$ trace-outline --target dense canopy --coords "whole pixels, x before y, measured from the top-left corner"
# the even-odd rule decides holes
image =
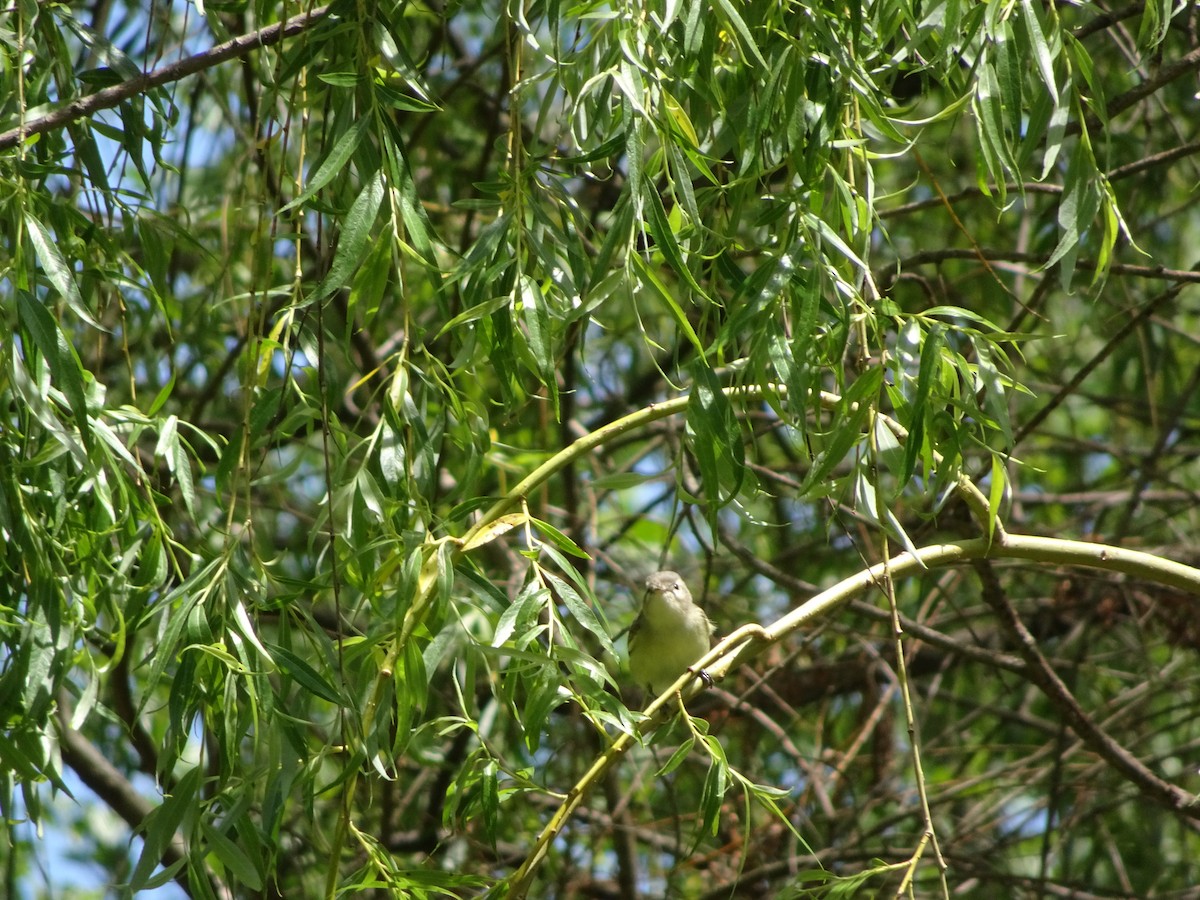
[[[1200,12],[1196,4],[726,0],[245,3],[15,2],[0,20],[0,614],[0,854],[8,896],[317,897],[353,896],[792,897],[835,891],[922,896],[1175,896],[1200,881],[1200,583],[1197,500],[1200,483]],[[716,683],[648,697],[628,679],[624,644],[648,575],[663,567],[680,572],[725,639],[703,664]]]

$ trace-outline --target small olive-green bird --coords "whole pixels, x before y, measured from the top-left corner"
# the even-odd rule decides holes
[[[646,579],[646,594],[640,614],[630,630],[628,642],[629,669],[638,686],[647,687],[655,695],[662,693],[709,650],[714,627],[705,612],[695,603],[681,576],[674,571],[660,571]],[[695,673],[706,678],[705,673]]]

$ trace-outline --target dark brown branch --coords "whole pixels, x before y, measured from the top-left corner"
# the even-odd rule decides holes
[[[1107,177],[1110,182],[1116,182],[1155,167],[1167,165],[1195,154],[1200,153],[1200,141],[1181,145],[1168,150],[1153,154],[1142,159],[1115,168],[1109,172]]]
[[[1108,121],[1172,81],[1200,68],[1200,46],[1174,62],[1161,68],[1154,76],[1113,99],[1106,107],[1105,116]],[[1084,122],[1090,133],[1102,129],[1103,123],[1098,115],[1088,115]],[[1082,126],[1077,120],[1066,127],[1064,134],[1069,136],[1080,132]]]
[[[1116,182],[1156,167],[1167,165],[1200,152],[1200,142],[1192,142],[1169,149],[1112,169],[1107,175],[1109,182]],[[924,199],[881,210],[877,213],[881,219],[890,219],[931,208],[944,207],[945,203],[940,196]],[[1021,184],[1010,182],[1003,185],[1006,193],[1061,195],[1064,189],[1061,185],[1032,182]],[[969,187],[945,198],[952,204],[965,200],[982,198],[988,196],[981,187]],[[989,184],[989,191],[995,193],[999,188],[994,184]]]
[[[1094,33],[1110,27],[1115,24],[1143,13],[1145,8],[1145,3],[1140,0],[1120,9],[1108,12],[1098,16],[1072,32],[1076,40],[1081,40]]]
[[[59,740],[62,759],[99,798],[133,829],[139,828],[155,808],[103,754],[100,750],[69,724],[69,714],[66,702],[59,702]],[[187,846],[176,834],[163,850],[161,862],[165,868],[187,859]],[[173,878],[189,896],[194,896],[189,883],[187,864],[178,869]]]
[[[920,265],[951,260],[978,260],[981,251],[991,262],[1018,263],[1041,266],[1049,260],[1047,255],[1020,251],[983,248],[978,252],[969,248],[944,248],[919,252],[899,261],[896,265],[905,270]],[[1142,266],[1114,263],[1108,267],[1109,274],[1177,281],[1185,283],[1200,283],[1200,270],[1176,270],[1158,266]],[[1096,269],[1096,262],[1088,260],[1079,260],[1076,264],[1077,270],[1088,271]]]
[[[73,100],[46,115],[0,134],[0,150],[16,146],[28,136],[47,132],[114,106],[156,87],[179,80],[232,59],[243,57],[255,49],[272,45],[300,33],[329,13],[330,5],[326,5],[248,34],[241,35],[201,53],[156,69],[150,72]]]
[[[1100,728],[1088,715],[1039,650],[1036,640],[1024,624],[1006,596],[988,561],[980,560],[972,564],[981,580],[983,597],[996,614],[1002,628],[1007,632],[1026,662],[1028,677],[1060,712],[1066,722],[1084,744],[1139,790],[1141,794],[1168,809],[1195,819],[1200,819],[1200,806],[1189,793],[1157,776],[1139,759]]]
[[[1059,492],[1028,490],[1015,492],[1012,497],[1014,504],[1025,505],[1085,505],[1097,507],[1107,507],[1121,505],[1129,500],[1129,490],[1090,490]],[[1200,493],[1181,489],[1141,491],[1140,498],[1147,503],[1200,505]]]
[[[962,200],[985,197],[983,189],[971,186],[943,199],[940,195],[878,211],[879,219],[888,219],[934,207],[943,208],[948,204],[953,204]],[[1010,182],[1003,187],[1007,193],[1040,193],[1054,195],[1061,195],[1064,189],[1059,185],[1032,182],[1021,184]],[[994,183],[988,187],[993,191],[999,190]]]

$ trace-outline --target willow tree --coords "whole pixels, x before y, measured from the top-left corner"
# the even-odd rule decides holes
[[[163,888],[197,897],[435,896],[797,896],[831,889],[966,895],[1156,894],[1195,883],[1200,696],[1197,535],[1198,322],[1197,7],[1154,0],[1133,5],[936,2],[360,3],[21,3],[0,18],[0,310],[8,327],[0,352],[0,692],[4,873],[12,897],[54,891],[65,839],[92,867],[96,892]],[[709,688],[686,676],[661,698],[643,696],[624,674],[624,637],[647,574],[678,569],[719,626]]]

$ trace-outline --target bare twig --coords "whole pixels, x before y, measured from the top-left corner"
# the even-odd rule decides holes
[[[1124,339],[1162,304],[1178,295],[1182,285],[1175,285],[1149,300],[1130,318],[1068,383],[1024,424],[1014,437],[1013,446],[1019,445],[1025,438],[1036,431],[1045,419],[1082,385],[1087,378],[1116,348]]]

